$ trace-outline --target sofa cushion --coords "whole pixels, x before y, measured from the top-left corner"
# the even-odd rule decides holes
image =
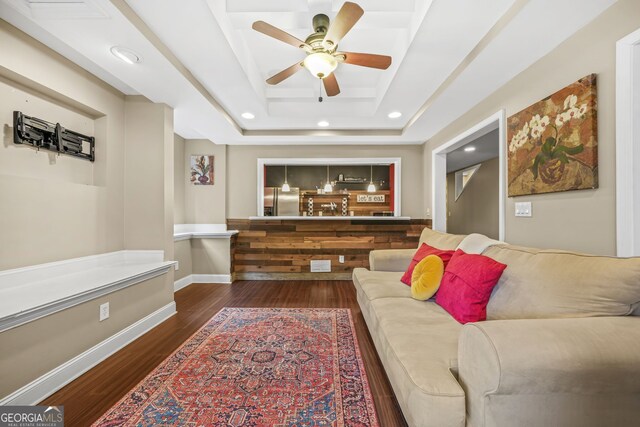
[[[400,279],[403,274],[402,272],[369,271],[363,268],[356,268],[353,272],[353,280],[357,291],[362,293],[368,300],[372,300],[380,298],[398,297],[407,298],[411,298],[411,289],[401,282]]]
[[[457,353],[458,339],[462,326],[434,302],[423,302],[410,299],[392,298],[383,298],[370,301],[371,309],[369,314],[376,318],[375,328],[369,326],[371,334],[375,341],[378,352],[394,388],[398,401],[403,402],[403,408],[410,425],[430,426],[457,425],[464,425],[464,393],[451,370],[457,369]],[[446,413],[439,413],[446,408]]]
[[[484,254],[508,266],[494,290],[487,308],[487,319],[545,318],[610,316],[629,315],[640,300],[640,258],[616,258],[550,250],[541,250],[505,245],[489,247]]]
[[[419,246],[426,242],[429,245],[440,249],[447,250],[455,250],[465,237],[464,235],[457,235],[445,233],[438,232],[433,230],[429,228],[424,228],[421,234],[419,242]]]

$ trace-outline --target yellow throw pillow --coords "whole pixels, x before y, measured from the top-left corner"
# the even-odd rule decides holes
[[[428,255],[419,262],[412,273],[411,282],[411,294],[414,299],[423,301],[429,299],[435,294],[439,287],[444,273],[444,264],[442,259],[436,255]]]

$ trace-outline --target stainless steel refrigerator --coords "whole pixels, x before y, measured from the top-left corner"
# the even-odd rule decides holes
[[[289,192],[284,192],[278,187],[265,187],[264,192],[264,202],[265,216],[299,216],[299,201],[300,189],[292,187]]]

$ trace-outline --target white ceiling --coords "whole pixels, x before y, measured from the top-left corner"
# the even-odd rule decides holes
[[[0,0],[0,16],[128,95],[141,94],[155,102],[163,102],[175,108],[175,129],[184,138],[206,138],[222,144],[421,144],[567,38],[615,2],[609,0],[356,0],[366,13],[340,44],[340,50],[391,55],[394,61],[387,71],[341,64],[336,72],[342,94],[318,103],[319,82],[304,70],[277,86],[268,86],[263,80],[305,57],[303,51],[251,30],[253,21],[264,20],[303,40],[311,31],[311,17],[322,12],[333,18],[344,1],[340,0],[64,0]],[[108,50],[118,44],[140,53],[144,62],[132,66],[119,61]],[[317,129],[319,119],[331,123],[327,130]],[[387,117],[390,111],[401,111],[402,117],[394,120]],[[257,117],[249,121],[240,116],[248,110]]]

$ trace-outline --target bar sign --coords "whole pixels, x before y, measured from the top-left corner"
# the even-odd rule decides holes
[[[385,194],[375,195],[358,194],[357,197],[357,202],[360,203],[384,203],[385,201]]]

